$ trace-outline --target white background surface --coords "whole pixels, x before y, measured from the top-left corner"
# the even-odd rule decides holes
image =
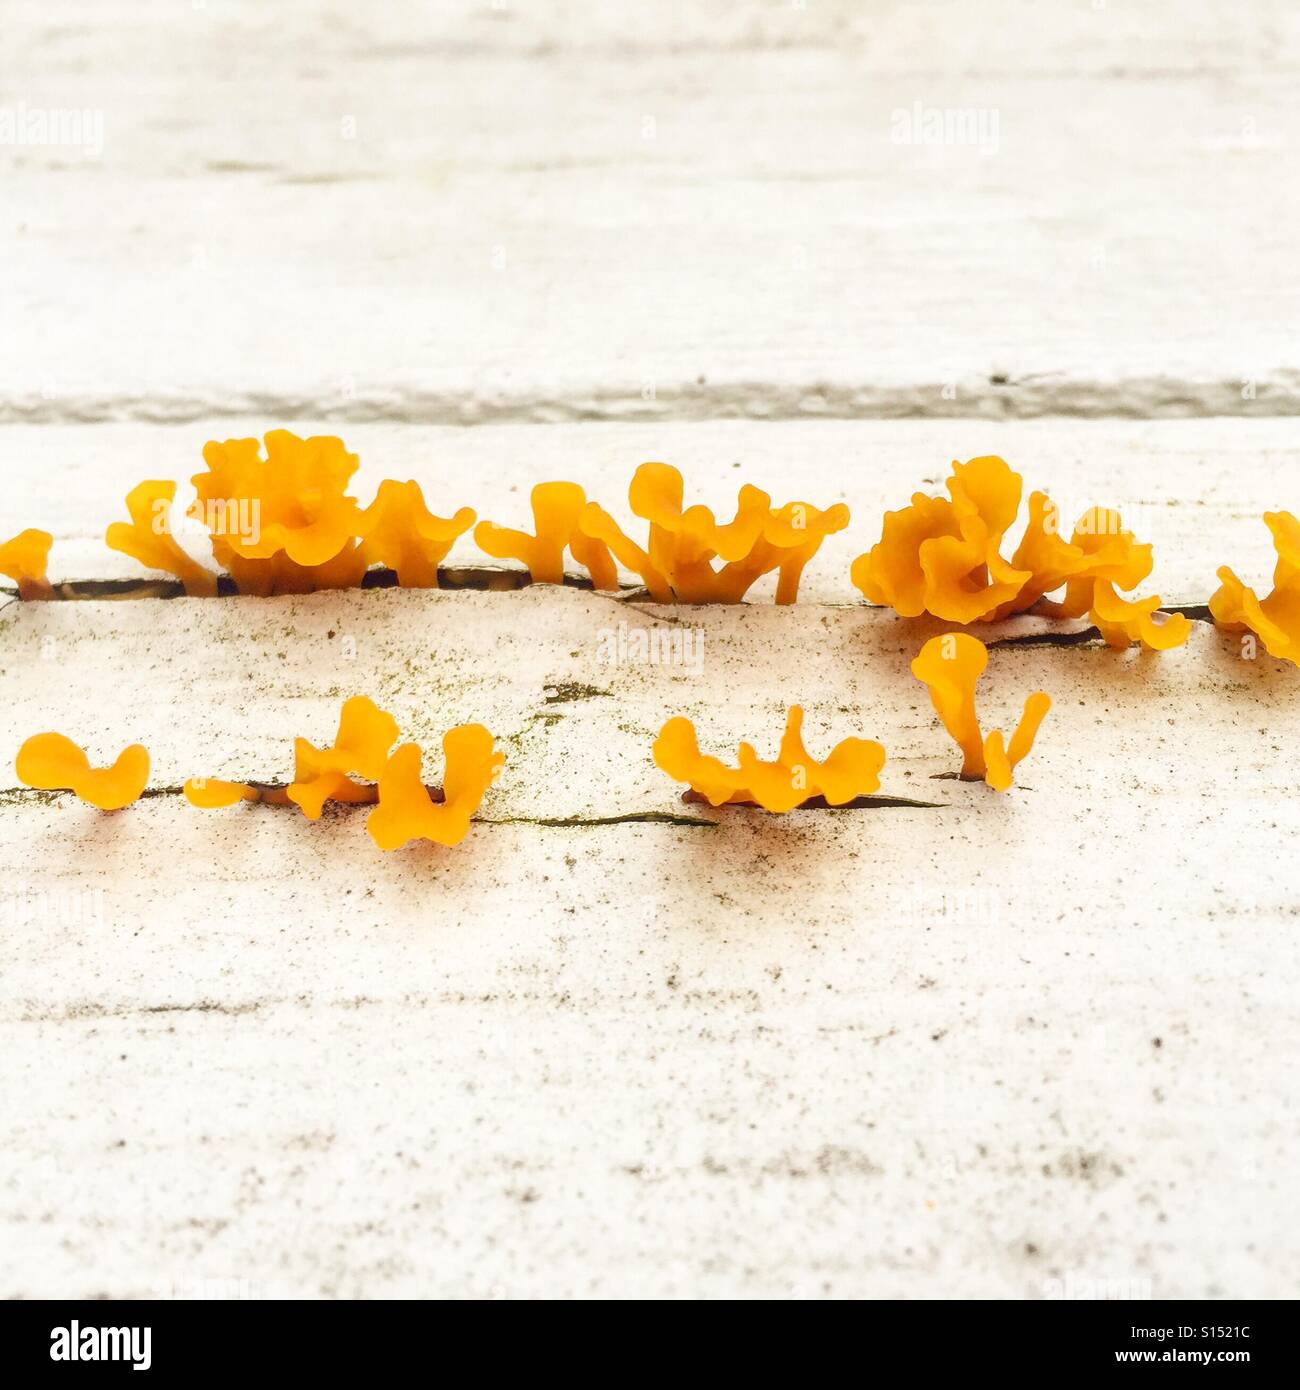
[[[1260,512],[1299,505],[1296,450],[1297,11],[1289,4],[894,3],[253,5],[199,4],[6,3],[0,104],[101,111],[104,147],[0,146],[2,531],[47,527],[58,579],[124,578],[135,568],[101,543],[132,483],[195,472],[203,442],[288,424],[338,432],[363,455],[362,498],[382,476],[419,477],[432,504],[522,525],[532,481],[573,476],[619,514],[634,464],[659,457],[683,466],[693,495],[724,506],[743,480],[855,514],[810,570],[801,607],[692,612],[706,642],[702,673],[600,664],[598,634],[675,615],[571,590],[6,606],[0,614],[0,752],[57,727],[105,758],[136,738],[151,746],[160,794],[115,817],[16,789],[0,792],[0,1294],[21,1295],[973,1296],[1292,1296],[1296,1289],[1296,673],[1198,622],[1187,648],[1161,657],[1016,643],[993,652],[980,704],[1004,728],[1033,688],[1056,702],[1010,795],[943,779],[958,763],[907,663],[934,627],[858,606],[847,566],[914,490],[937,491],[951,459],[998,451],[1072,514],[1107,503],[1157,547],[1151,592],[1204,604],[1224,562],[1264,589],[1273,562]],[[427,745],[460,719],[487,721],[510,759],[464,846],[379,855],[354,812],[312,824],[266,807],[202,815],[171,791],[188,775],[284,776],[296,734],[323,741],[347,694],[370,693]],[[710,751],[772,747],[795,700],[815,751],[853,733],[888,747],[882,794],[929,804],[766,816],[685,806],[648,758],[660,722],[686,712]],[[997,149],[894,144],[893,112],[918,104],[997,113]],[[1023,639],[1046,625],[1026,618],[984,635]]]

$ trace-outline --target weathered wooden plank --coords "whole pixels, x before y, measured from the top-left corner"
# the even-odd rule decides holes
[[[0,418],[40,421],[254,414],[455,422],[499,419],[1092,414],[1295,414],[1300,402],[1290,331],[1297,314],[1289,230],[1297,221],[1300,104],[1293,81],[1298,25],[1287,4],[1266,3],[1244,24],[1236,7],[1200,2],[1171,26],[1162,6],[1069,7],[925,5],[856,14],[852,5],[746,6],[726,20],[680,5],[594,21],[585,7],[406,6],[341,25],[335,12],[304,4],[270,29],[258,6],[214,3],[179,15],[169,6],[126,19],[81,6],[63,23],[41,6],[21,8],[7,31],[16,72],[41,74],[14,92],[14,111],[85,110],[100,118],[99,139],[5,148],[10,331],[0,343]]]
[[[665,719],[680,712],[697,720],[705,743],[730,752],[741,737],[775,748],[788,703],[806,705],[810,743],[826,746],[850,734],[879,739],[892,754],[883,791],[912,797],[941,788],[961,806],[987,806],[983,790],[927,780],[954,767],[955,750],[934,722],[926,692],[908,668],[924,639],[947,628],[935,621],[901,621],[883,609],[761,606],[664,609],[575,590],[537,587],[509,593],[378,590],[291,598],[15,604],[4,612],[3,747],[10,758],[24,736],[52,727],[90,744],[101,759],[138,740],[152,749],[156,786],[175,788],[192,775],[272,782],[290,779],[293,736],[328,742],[344,698],[366,693],[395,714],[407,736],[424,743],[436,763],[441,733],[458,722],[483,721],[505,742],[512,765],[489,801],[489,814],[550,818],[615,816],[673,809],[674,788],[650,763],[649,746]],[[1057,701],[1026,779],[1052,805],[1096,804],[1172,786],[1187,794],[1221,796],[1225,775],[1243,778],[1236,795],[1282,795],[1294,779],[1275,742],[1300,734],[1293,668],[1265,656],[1244,661],[1239,639],[1197,622],[1187,647],[1162,655],[1018,644],[995,651],[980,691],[989,727],[1011,727],[1029,691],[1043,688]],[[1019,619],[987,629],[988,642],[1061,630],[1046,620]],[[1192,756],[1178,729],[1190,725],[1212,757]]]
[[[7,923],[0,940],[1,1194],[0,1287],[6,1295],[163,1294],[239,1286],[250,1295],[563,1295],[1276,1296],[1298,1275],[1289,1219],[1296,1134],[1289,1059],[1295,1051],[1294,799],[1149,788],[1139,798],[1120,780],[1108,802],[983,799],[979,811],[798,814],[783,821],[734,812],[717,831],[645,824],[573,829],[480,825],[458,851],[377,858],[352,817],[209,820],[165,798],[105,821],[60,804],[0,808]]]
[[[1296,17],[1284,0],[1252,0],[1252,25],[1241,24],[1241,8],[1212,0],[1190,0],[1176,24],[1159,0],[1131,0],[1123,6],[1063,6],[1045,12],[1031,0],[987,0],[978,21],[952,0],[925,0],[868,10],[851,0],[717,7],[699,0],[633,9],[588,6],[580,0],[553,0],[546,5],[458,0],[341,15],[316,0],[287,0],[271,14],[255,0],[205,0],[181,17],[165,6],[142,5],[112,16],[93,0],[9,0],[16,55],[31,61],[39,53],[54,74],[74,74],[112,41],[129,50],[132,61],[160,78],[174,59],[182,79],[212,81],[241,59],[256,71],[272,66],[276,53],[272,39],[301,56],[305,66],[285,72],[285,81],[302,84],[311,76],[305,62],[348,59],[368,74],[371,64],[395,57],[471,57],[481,53],[543,58],[576,54],[598,57],[764,49],[835,50],[848,46],[866,51],[872,72],[987,72],[1012,70],[1060,76],[1093,73],[1120,77],[1283,68],[1300,58]],[[120,74],[97,74],[109,82]]]
[[[1300,451],[1287,421],[960,421],[599,424],[464,429],[314,421],[295,426],[302,433],[339,433],[363,461],[354,492],[367,501],[382,477],[417,478],[435,511],[471,504],[484,516],[510,525],[531,525],[527,496],[535,481],[574,478],[639,535],[645,530],[626,510],[626,486],[638,462],[663,459],[683,469],[691,496],[730,516],[741,481],[755,481],[780,502],[799,497],[823,506],[842,500],[852,508],[850,528],[828,540],[806,573],[802,594],[808,600],[855,602],[860,597],[849,581],[850,561],[879,538],[882,513],[903,505],[916,490],[941,493],[952,459],[999,452],[1026,477],[1026,491],[1041,487],[1054,497],[1067,524],[1092,504],[1119,507],[1128,526],[1155,546],[1156,564],[1151,587],[1169,603],[1204,603],[1216,585],[1215,570],[1225,562],[1266,589],[1275,559],[1261,513],[1281,507],[1300,511]],[[205,440],[262,435],[275,420],[210,420],[176,427],[137,424],[0,428],[5,535],[30,525],[44,527],[56,536],[51,573],[58,580],[135,577],[144,573],[135,562],[103,546],[107,523],[125,516],[123,497],[145,477],[175,478],[185,498]],[[467,536],[450,556],[454,563],[482,564],[485,559]],[[774,585],[766,580],[753,595],[769,599]]]
[[[1295,1289],[1296,832],[1294,672],[1197,623],[1187,649],[1160,657],[1040,644],[1042,621],[1002,625],[980,697],[988,722],[1006,724],[1034,687],[1056,702],[1009,796],[948,779],[957,760],[907,662],[935,627],[855,606],[847,565],[915,488],[938,492],[950,458],[1000,452],[1071,514],[1105,502],[1157,548],[1153,585],[1169,603],[1204,603],[1221,562],[1264,586],[1273,561],[1260,512],[1295,505],[1296,447],[1285,420],[1066,420],[1067,416],[1282,415],[1300,409],[1292,346],[1300,19],[1292,5],[1117,6],[990,4],[609,7],[440,4],[341,14],[308,0],[185,7],[10,6],[2,118],[66,107],[88,113],[82,143],[3,141],[8,331],[0,339],[0,420],[0,450],[5,536],[29,524],[54,530],[56,579],[135,575],[101,540],[135,481],[194,472],[201,443],[297,420],[301,432],[342,432],[377,479],[418,477],[432,502],[522,523],[532,482],[572,476],[620,516],[628,475],[647,457],[679,463],[699,499],[724,508],[742,480],[855,511],[809,572],[801,606],[670,611],[579,592],[322,594],[299,599],[7,605],[0,609],[0,760],[35,730],[62,727],[101,757],[143,738],[159,793],[116,817],[0,783],[0,1294],[1285,1296]],[[485,720],[510,759],[464,846],[379,854],[355,809],[309,824],[291,810],[193,811],[174,789],[189,774],[284,778],[295,733],[327,739],[345,695],[372,694],[432,749],[448,724]],[[788,701],[804,703],[814,750],[855,733],[887,744],[883,792],[918,803],[785,816],[685,806],[648,756],[662,719],[686,712],[712,752],[747,737],[771,751]],[[702,638],[700,666],[602,659],[624,625]],[[970,113],[975,124],[939,145],[896,140],[909,121]]]
[[[287,599],[10,605],[0,617],[4,756],[30,731],[58,725],[106,755],[134,737],[153,747],[159,786],[196,772],[271,777],[287,772],[291,734],[329,736],[343,695],[365,690],[396,711],[408,734],[430,741],[457,719],[483,718],[503,737],[511,763],[463,847],[379,855],[354,811],[310,826],[293,812],[254,808],[204,815],[169,793],[109,818],[64,799],[11,793],[0,807],[0,869],[6,882],[0,980],[5,1142],[0,1145],[0,1288],[28,1294],[163,1293],[236,1287],[258,1294],[556,1294],[1277,1295],[1297,1277],[1289,1226],[1295,951],[1294,669],[1240,658],[1234,641],[1198,623],[1187,649],[1156,658],[1053,645],[997,648],[981,696],[986,717],[1005,723],[1031,687],[1057,698],[1019,787],[1005,797],[936,776],[957,762],[906,662],[930,630],[874,610],[803,605],[673,612],[541,586],[509,594],[378,591]],[[853,732],[881,738],[891,752],[882,790],[938,805],[768,816],[685,808],[647,757],[664,715],[688,712],[720,753],[745,735],[772,749],[786,700],[804,699],[814,748]],[[599,633],[672,617],[704,632],[701,672],[598,660]],[[683,813],[712,825],[626,824],[627,814]]]

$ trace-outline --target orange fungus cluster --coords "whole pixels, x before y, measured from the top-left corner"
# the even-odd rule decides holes
[[[1029,610],[1064,618],[1088,616],[1110,645],[1123,648],[1137,641],[1152,649],[1167,649],[1185,643],[1191,626],[1181,613],[1157,619],[1159,596],[1134,601],[1120,596],[1149,577],[1153,564],[1150,544],[1139,543],[1114,510],[1093,508],[1083,514],[1068,542],[1060,536],[1056,508],[1044,492],[1031,494],[1025,531],[1009,560],[1003,553],[1003,541],[1019,516],[1023,480],[999,457],[988,456],[954,464],[946,498],[916,493],[908,507],[885,515],[881,540],[852,564],[852,580],[870,602],[888,606],[907,618],[925,613],[961,624],[991,621]],[[1045,596],[1065,588],[1061,600],[1049,603]]]

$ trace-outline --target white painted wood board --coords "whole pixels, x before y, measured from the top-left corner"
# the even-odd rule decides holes
[[[0,761],[36,730],[61,727],[104,757],[137,738],[154,750],[156,795],[115,817],[0,782],[0,1295],[1290,1297],[1296,1292],[1296,672],[1197,622],[1187,648],[1158,657],[1031,643],[1050,627],[1028,618],[998,627],[980,708],[1004,726],[1035,687],[1056,700],[1016,788],[1005,797],[944,777],[958,762],[907,662],[934,627],[862,606],[847,568],[915,489],[938,492],[951,459],[998,452],[1072,514],[1106,503],[1157,550],[1151,589],[1172,604],[1204,604],[1221,563],[1265,589],[1273,562],[1262,511],[1297,507],[1296,259],[1299,13],[1284,0],[1094,3],[627,5],[484,3],[351,7],[319,0],[118,6],[10,0],[0,72],[0,113],[77,109],[103,145],[1,143],[0,535],[45,526],[60,582],[136,576],[101,540],[133,483],[196,472],[203,441],[292,428],[340,434],[363,458],[362,497],[383,477],[419,478],[432,505],[523,525],[534,481],[573,477],[622,519],[628,476],[647,458],[678,463],[694,496],[724,510],[742,481],[854,513],[809,569],[800,606],[669,611],[572,590],[0,605]],[[283,778],[295,734],[327,739],[345,695],[367,692],[427,744],[462,718],[488,722],[510,759],[463,846],[379,854],[357,812],[194,811],[173,790],[189,774]],[[775,747],[786,703],[799,699],[814,751],[854,733],[887,745],[882,794],[930,805],[766,814],[686,805],[648,757],[663,718],[690,714],[708,751]],[[701,672],[601,662],[600,632],[679,621],[704,633]],[[898,142],[916,113],[974,117],[975,144]]]
[[[707,657],[700,675],[593,663],[583,644],[602,624],[652,621],[656,609],[542,587],[510,594],[376,592],[288,599],[30,605],[5,611],[5,740],[34,728],[53,703],[103,751],[145,736],[164,787],[195,770],[269,777],[284,769],[291,733],[329,734],[340,694],[370,690],[418,737],[475,714],[504,734],[511,762],[463,847],[379,855],[354,810],[310,826],[295,813],[252,807],[205,815],[168,794],[109,818],[60,798],[8,795],[0,820],[11,916],[1,977],[11,1096],[8,1189],[16,1194],[6,1290],[146,1292],[229,1278],[269,1294],[815,1294],[1046,1297],[1091,1278],[1163,1296],[1270,1293],[1292,1285],[1297,1271],[1286,1217],[1295,1175],[1293,778],[1294,672],[1273,661],[1242,662],[1231,640],[1198,623],[1187,650],[1145,659],[1082,647],[996,648],[981,693],[991,719],[1041,685],[1057,702],[1009,795],[936,777],[957,761],[905,664],[929,628],[866,609],[701,610]],[[647,757],[661,715],[690,712],[719,753],[746,734],[773,748],[783,700],[806,700],[811,745],[864,732],[890,749],[882,790],[936,805],[771,816],[684,806]],[[55,1163],[37,1203],[19,1139],[34,1123]],[[336,633],[364,634],[342,679]],[[700,825],[628,823],[645,812],[698,817]],[[148,1212],[123,1218],[124,1193],[149,1189]],[[582,674],[611,695],[563,693]]]
[[[1267,591],[1275,558],[1263,511],[1300,507],[1300,438],[1287,420],[1053,421],[941,421],[695,422],[454,428],[312,421],[294,424],[298,434],[337,433],[362,460],[353,493],[367,503],[382,478],[417,478],[432,509],[446,516],[463,504],[500,523],[532,529],[528,498],[534,482],[559,478],[577,480],[636,536],[646,531],[626,508],[627,485],[637,464],[654,458],[676,464],[686,477],[688,496],[731,516],[740,484],[753,481],[780,503],[799,498],[823,507],[842,500],[851,507],[850,526],[827,540],[805,574],[801,597],[829,603],[861,602],[848,577],[852,560],[878,540],[883,512],[906,505],[915,491],[942,494],[952,460],[999,452],[1025,477],[1025,492],[1047,490],[1068,526],[1091,505],[1117,507],[1129,529],[1155,546],[1155,572],[1142,593],[1157,592],[1169,604],[1204,604],[1217,585],[1217,567],[1230,563],[1245,581]],[[0,468],[5,481],[4,534],[39,525],[55,536],[50,575],[59,581],[145,576],[138,563],[105,547],[102,536],[110,521],[125,518],[126,491],[145,478],[172,478],[179,483],[178,519],[207,440],[260,436],[275,423],[265,418],[202,421],[169,427],[143,424],[13,427],[0,431]],[[466,535],[448,558],[452,564],[491,564]],[[752,590],[755,601],[771,601],[775,582],[768,578]],[[201,537],[184,538],[197,557],[211,560]]]
[[[0,417],[15,420],[194,418],[223,413],[461,421],[611,418],[1092,414],[1295,414],[1300,405],[1293,327],[1300,305],[1292,271],[1300,116],[1294,74],[1300,31],[1289,3],[1105,4],[989,3],[746,5],[721,18],[701,4],[608,7],[476,4],[350,8],[209,1],[197,6],[14,5],[6,43],[11,105],[98,113],[99,142],[4,147],[8,329],[0,343]],[[935,111],[943,124],[973,112],[976,142],[906,143]]]

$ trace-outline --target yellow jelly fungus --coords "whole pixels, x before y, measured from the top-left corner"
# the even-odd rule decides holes
[[[364,557],[367,564],[377,563],[395,571],[401,587],[438,588],[438,569],[458,537],[474,525],[475,513],[470,508],[460,508],[452,518],[440,518],[428,510],[419,483],[387,480],[380,484],[375,499],[362,515],[361,530]]]
[[[467,724],[450,729],[443,738],[445,769],[442,802],[434,801],[422,779],[423,752],[417,743],[403,743],[389,759],[379,779],[379,805],[368,816],[367,829],[380,850],[397,850],[415,839],[424,839],[450,847],[460,843],[468,832],[470,821],[504,764],[504,755],[494,750],[494,737],[480,724]]]
[[[1003,792],[1012,785],[1012,769],[1027,755],[1051,702],[1046,694],[1038,691],[1027,698],[1020,722],[1007,745],[1000,730],[982,735],[975,707],[975,687],[988,662],[987,648],[978,639],[962,633],[950,633],[928,640],[910,666],[915,677],[929,687],[932,703],[945,728],[963,752],[964,760],[960,775],[963,780],[984,780],[990,787]]]
[[[1024,611],[1046,594],[1067,585],[1066,605],[1079,617],[1089,608],[1090,583],[1100,580],[1129,590],[1148,577],[1152,568],[1152,546],[1138,543],[1132,533],[1124,529],[1118,511],[1094,506],[1082,515],[1069,542],[1059,536],[1059,512],[1044,492],[1034,492],[1029,501],[1029,521],[1012,563],[1030,572],[1030,577],[1012,604],[998,613]]]
[[[1183,645],[1188,639],[1191,629],[1190,620],[1183,614],[1168,615],[1158,622],[1154,616],[1161,605],[1158,594],[1141,600],[1128,601],[1119,596],[1110,582],[1095,579],[1089,613],[1090,619],[1110,646],[1121,650],[1137,642],[1152,650],[1168,650]]]
[[[480,549],[493,558],[520,560],[536,583],[562,584],[564,580],[564,553],[567,548],[576,562],[586,567],[596,590],[615,590],[619,587],[617,569],[604,542],[583,533],[578,523],[588,502],[584,491],[578,484],[557,481],[538,484],[532,489],[531,500],[535,534],[500,526],[490,521],[482,521],[475,529],[475,540]]]
[[[1154,650],[1167,650],[1183,645],[1190,635],[1191,623],[1183,614],[1166,615],[1161,622],[1154,618],[1161,604],[1158,594],[1139,600],[1127,600],[1116,593],[1116,585],[1129,590],[1148,577],[1152,567],[1152,546],[1140,543],[1123,527],[1119,512],[1111,509],[1093,508],[1083,514],[1069,544],[1051,536],[1045,571],[1036,572],[1035,589],[1022,597],[1021,608],[1037,601],[1040,614],[1068,618],[1087,616],[1110,646],[1121,650],[1136,642]],[[1039,601],[1040,595],[1065,582],[1065,597],[1061,602]],[[1042,493],[1031,498],[1031,531],[1037,523],[1036,499],[1050,507]],[[1043,575],[1040,588],[1037,574]]]
[[[375,801],[375,787],[387,763],[389,751],[400,733],[396,720],[363,695],[351,698],[344,704],[334,745],[326,749],[318,749],[301,737],[295,741],[295,780],[287,789],[288,799],[298,806],[309,819],[319,819],[326,801],[366,804]],[[353,781],[350,773],[365,779],[373,785],[365,786]]]
[[[909,507],[885,514],[881,541],[852,565],[851,579],[871,602],[892,607],[902,616],[913,617],[925,612],[949,621],[967,623],[992,618],[999,606],[1014,601],[1030,573],[1004,561],[998,547],[1019,511],[1022,481],[998,456],[987,456],[955,464],[947,485],[951,500],[915,493]]]
[[[41,790],[72,790],[81,800],[108,812],[121,809],[140,799],[148,782],[150,759],[147,750],[138,744],[125,748],[111,768],[93,769],[85,752],[69,739],[59,733],[44,733],[27,739],[17,755],[16,769],[19,779],[28,786]]]
[[[362,511],[345,489],[360,462],[336,436],[319,436],[303,439],[282,428],[265,434],[265,459],[259,441],[252,438],[207,443],[203,452],[208,470],[193,477],[198,498],[190,512],[209,527],[215,559],[230,573],[240,593],[266,595],[349,587],[360,583],[368,564],[358,538],[362,530]]]
[[[175,499],[176,484],[170,481],[150,480],[141,483],[128,494],[125,504],[132,521],[112,523],[108,528],[105,539],[108,546],[129,556],[149,568],[175,575],[183,584],[187,595],[194,597],[213,597],[218,591],[217,576],[189,556],[172,535],[171,510]]]
[[[398,733],[396,722],[366,697],[354,697],[345,703],[334,747],[322,750],[301,739],[296,741],[297,773],[295,782],[286,788],[200,778],[188,780],[183,790],[191,804],[206,809],[228,807],[247,800],[274,805],[296,804],[312,821],[320,818],[326,800],[377,806],[367,822],[372,837],[382,850],[396,849],[419,837],[452,846],[462,841],[486,791],[504,766],[504,755],[495,751],[493,736],[479,724],[454,727],[444,736],[445,776],[442,791],[431,794],[421,780],[422,749],[410,742],[389,753]],[[367,779],[368,784],[352,780],[352,774]]]
[[[0,545],[0,572],[16,582],[20,598],[25,600],[49,598],[53,594],[47,578],[49,552],[54,541],[50,533],[35,529],[28,529]]]
[[[1300,665],[1300,522],[1292,513],[1281,511],[1263,514],[1272,535],[1277,558],[1274,571],[1272,592],[1262,600],[1226,566],[1216,571],[1222,586],[1212,596],[1209,606],[1216,625],[1228,631],[1250,630],[1260,638],[1270,655]]]
[[[653,747],[654,763],[674,780],[689,784],[693,791],[715,807],[725,803],[758,805],[773,813],[784,813],[820,795],[828,805],[839,806],[879,789],[879,775],[886,758],[884,747],[874,741],[848,737],[836,745],[824,762],[819,763],[808,754],[802,739],[803,709],[791,705],[777,759],[773,762],[760,761],[750,743],[739,744],[737,768],[730,768],[717,759],[700,753],[692,721],[682,717],[671,718],[663,727]]]
[[[375,562],[393,569],[404,587],[437,587],[439,566],[457,538],[474,525],[474,511],[463,507],[452,518],[440,518],[428,510],[418,483],[385,480],[364,512],[346,490],[359,462],[335,436],[300,438],[285,429],[267,433],[264,447],[254,438],[207,443],[203,451],[208,470],[193,477],[197,496],[188,513],[207,527],[215,560],[229,573],[238,592],[262,596],[356,586]],[[192,560],[171,536],[170,512],[176,485],[152,480],[137,487],[126,500],[132,521],[111,526],[107,543],[148,565],[180,576],[189,594],[208,596],[217,593],[217,577]]]
[[[926,612],[952,623],[985,623],[1031,609],[1055,617],[1089,617],[1112,646],[1128,646],[1136,641],[1161,651],[1184,644],[1192,628],[1182,613],[1157,621],[1160,598],[1123,600],[1114,588],[1132,589],[1151,573],[1151,546],[1138,543],[1114,510],[1094,506],[1082,515],[1069,542],[1059,536],[1057,510],[1044,491],[1031,493],[1026,531],[1010,560],[1001,555],[1001,544],[1021,507],[1021,479],[1001,458],[991,455],[952,465],[947,498],[929,498],[919,491],[901,512],[886,512],[879,542],[853,563],[852,580],[870,602],[886,606],[909,618]],[[1065,597],[1054,604],[1043,597],[1064,585]]]
[[[623,566],[639,574],[654,600],[661,603],[733,603],[741,601],[755,581],[769,572],[778,571],[777,603],[795,602],[802,571],[826,537],[848,525],[849,509],[841,503],[824,510],[797,501],[774,510],[769,495],[748,484],[740,490],[735,518],[720,524],[710,509],[698,504],[685,509],[683,480],[678,470],[664,463],[645,463],[638,468],[628,491],[631,512],[649,523],[648,543],[644,549],[630,539],[606,510],[589,502],[580,516],[582,533],[605,544]]]
[[[255,802],[262,799],[260,791],[251,785],[206,778],[196,778],[187,780],[183,787],[184,795],[191,804],[202,809],[213,809],[229,807],[243,801]]]
[[[869,601],[891,607],[907,618],[925,613],[963,624],[999,619],[1030,609],[1055,617],[1074,618],[1087,614],[1111,646],[1126,647],[1136,641],[1161,651],[1183,644],[1191,631],[1188,619],[1178,614],[1158,622],[1159,597],[1137,600],[1122,599],[1114,589],[1131,589],[1150,575],[1152,550],[1123,528],[1118,511],[1093,507],[1083,514],[1069,543],[1059,537],[1057,509],[1044,492],[1031,493],[1026,530],[1010,562],[999,549],[1019,510],[1022,481],[1000,457],[988,456],[954,464],[948,487],[951,500],[915,494],[909,507],[885,515],[881,541],[854,562],[850,576]],[[1060,602],[1047,602],[1044,596],[1064,586],[1067,592]]]

